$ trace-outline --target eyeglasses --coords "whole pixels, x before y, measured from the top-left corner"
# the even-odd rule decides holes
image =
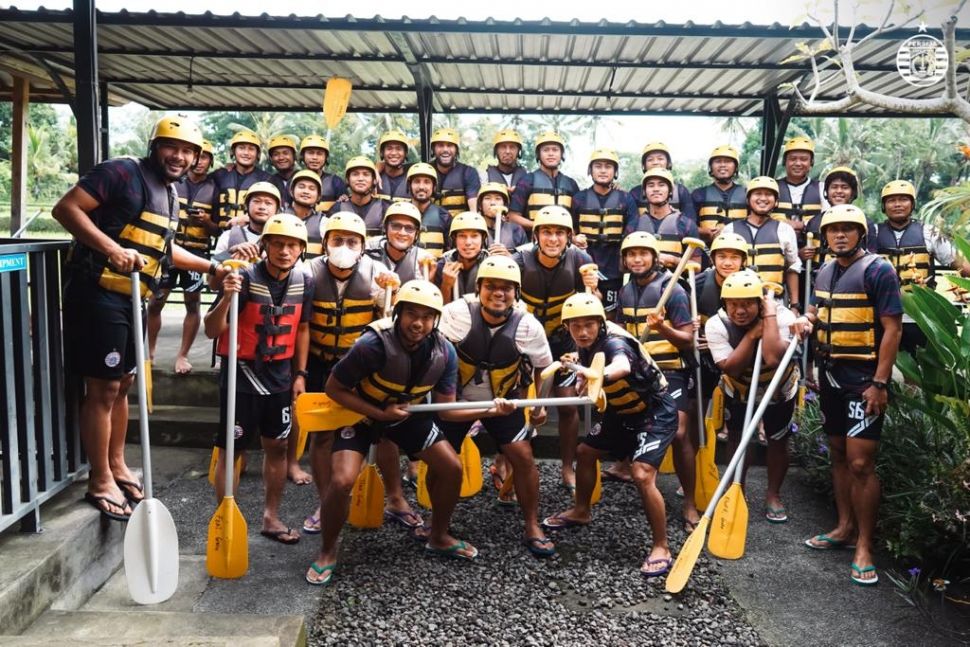
[[[417,232],[417,228],[413,225],[402,223],[394,222],[388,223],[388,228],[390,231],[399,232],[407,234],[413,234]]]

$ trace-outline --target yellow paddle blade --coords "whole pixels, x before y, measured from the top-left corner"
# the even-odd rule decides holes
[[[724,424],[724,419],[723,415],[724,409],[724,394],[719,384],[713,391],[712,398],[709,404],[707,415],[707,419],[715,431],[721,428]]]
[[[385,491],[383,481],[375,464],[368,464],[358,476],[352,491],[350,510],[348,520],[353,527],[364,529],[381,527],[383,519]]]
[[[593,490],[590,499],[590,505],[594,505],[600,501],[602,497],[602,489],[601,466],[600,461],[597,459],[595,469],[595,481]]]
[[[153,413],[153,394],[152,371],[152,362],[149,358],[144,361],[147,406],[148,413]]]
[[[527,392],[526,399],[535,399],[537,395],[535,383],[534,382],[529,385]],[[524,410],[525,421],[525,425],[528,426],[530,425],[531,416],[530,415],[532,407],[526,407]]]
[[[423,461],[419,461],[418,466],[416,496],[418,504],[427,509],[432,509],[432,505],[427,485],[427,464]]]
[[[666,577],[665,588],[668,593],[678,593],[683,590],[693,570],[704,544],[705,537],[710,520],[708,516],[703,516],[697,526],[685,542],[680,552]]]
[[[590,399],[598,406],[603,384],[603,374],[605,367],[605,354],[601,352],[594,354],[589,367],[596,375],[588,381],[587,394]]]
[[[510,470],[505,478],[499,491],[499,498],[509,497],[507,496],[514,491],[514,473]]]
[[[297,420],[298,442],[296,452],[296,460],[301,460],[305,452],[308,436],[306,429],[299,425]]]
[[[669,474],[675,472],[672,447],[668,446],[663,459],[659,468],[659,472],[663,474]]]
[[[236,579],[242,577],[248,571],[248,542],[246,522],[233,497],[227,495],[222,501],[210,521],[208,529],[206,561],[207,571],[210,576],[225,579]]]
[[[216,468],[220,450],[218,447],[214,447],[211,454],[208,475],[208,480],[211,485],[215,486],[216,478]],[[242,467],[242,454],[237,454],[234,460],[235,462],[235,478],[238,480],[240,476]]]
[[[480,452],[476,444],[470,435],[466,435],[462,443],[459,457],[462,467],[462,480],[460,493],[460,497],[465,498],[473,496],[479,492],[483,486],[482,466]]]
[[[806,385],[803,384],[799,386],[797,398],[797,407],[800,409],[804,408],[806,391],[807,389]]]
[[[735,481],[718,502],[713,517],[711,533],[708,542],[708,549],[713,555],[725,559],[738,559],[743,557],[746,539],[748,520],[748,510],[741,485]]]
[[[695,504],[698,509],[706,509],[719,483],[719,471],[714,459],[716,450],[713,440],[704,447],[698,449],[695,459],[695,470],[696,476],[694,498]]]
[[[334,431],[343,427],[352,426],[366,417],[340,405],[333,401],[324,393],[303,393],[297,398],[295,407],[298,424],[301,430],[305,429],[307,433],[326,431]]]
[[[349,79],[334,77],[328,80],[325,88],[323,100],[323,112],[325,121],[329,129],[334,130],[346,112],[350,100],[352,89],[352,85]]]

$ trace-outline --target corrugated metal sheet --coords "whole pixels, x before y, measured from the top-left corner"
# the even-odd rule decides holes
[[[350,78],[355,86],[350,108],[354,111],[417,111],[417,87],[422,78],[434,89],[434,110],[448,112],[595,112],[748,115],[760,114],[763,99],[784,84],[808,78],[808,63],[781,64],[794,50],[795,41],[819,38],[820,32],[811,26],[692,24],[527,21],[395,20],[353,18],[190,15],[122,12],[98,14],[99,74],[115,97],[137,101],[153,108],[318,110],[325,80],[334,75]],[[71,12],[0,10],[0,71],[29,73],[41,80],[50,77],[40,60],[69,80],[73,68]],[[864,87],[908,98],[936,96],[942,87],[919,89],[909,86],[895,71],[895,53],[906,32],[869,40],[855,56]],[[841,72],[829,71],[820,98],[838,98],[841,90]],[[858,105],[849,114],[876,114],[878,109]],[[958,31],[959,43],[970,43],[970,30]],[[860,36],[871,30],[863,25],[855,31]]]

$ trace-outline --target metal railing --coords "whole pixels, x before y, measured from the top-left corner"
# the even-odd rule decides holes
[[[64,371],[61,313],[61,264],[70,241],[8,239],[0,239],[0,362],[4,375],[0,393],[0,532],[19,521],[23,531],[39,531],[41,505],[69,485],[77,474],[87,469],[77,423],[78,383]]]

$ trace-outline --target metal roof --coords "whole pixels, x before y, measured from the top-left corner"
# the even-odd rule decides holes
[[[813,26],[694,24],[587,22],[410,19],[247,16],[230,16],[98,11],[99,80],[108,84],[112,103],[133,100],[154,109],[318,111],[326,78],[336,75],[352,79],[354,89],[349,110],[367,112],[417,112],[419,88],[432,88],[434,112],[473,113],[565,113],[761,115],[765,97],[778,92],[781,84],[811,79],[809,62],[784,63],[798,41],[819,39],[821,31]],[[41,97],[53,96],[52,71],[72,88],[73,60],[72,11],[0,9],[0,96],[8,89],[10,72],[28,76]],[[943,87],[914,88],[897,73],[895,58],[898,45],[917,29],[889,31],[866,42],[854,56],[863,87],[907,98],[937,97]],[[820,100],[840,98],[842,71],[830,67]],[[870,115],[887,114],[876,108],[857,104],[845,114]],[[970,45],[970,29],[957,30],[958,44]],[[864,25],[855,27],[857,39],[873,30]]]

